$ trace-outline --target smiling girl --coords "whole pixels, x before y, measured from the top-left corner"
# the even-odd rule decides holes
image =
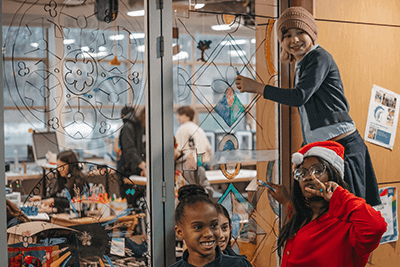
[[[191,266],[200,267],[218,267],[248,267],[252,265],[243,257],[235,256],[229,256],[222,253],[220,248],[217,244],[220,237],[221,232],[216,204],[210,198],[202,186],[192,184],[182,186],[178,192],[178,204],[175,211],[175,220],[176,224],[175,229],[176,235],[184,241],[187,247],[181,260],[170,267],[193,267]]]
[[[340,142],[345,148],[345,162],[346,162],[344,179],[350,187],[350,191],[356,195],[365,199],[367,203],[373,206],[381,203],[375,174],[368,149],[358,131],[349,113],[349,104],[345,96],[342,82],[338,68],[331,54],[317,44],[318,34],[318,27],[314,18],[308,11],[301,7],[290,7],[283,12],[276,23],[277,33],[281,46],[281,61],[295,63],[295,75],[293,89],[281,88],[260,83],[240,75],[236,76],[236,86],[242,92],[248,92],[261,94],[267,99],[289,106],[297,107],[299,112],[303,136],[303,145],[314,142],[330,140]]]
[[[278,252],[282,257],[282,267],[299,267],[318,266],[341,267],[358,267],[365,266],[371,253],[379,244],[380,240],[386,229],[387,224],[379,212],[366,203],[364,199],[355,196],[346,189],[347,186],[343,179],[344,169],[344,163],[343,159],[344,149],[339,143],[332,141],[325,141],[308,144],[292,155],[292,161],[295,165],[290,200],[293,211],[280,230],[277,247]]]

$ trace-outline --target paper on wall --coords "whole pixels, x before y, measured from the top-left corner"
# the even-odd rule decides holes
[[[393,149],[394,141],[396,134],[398,120],[399,108],[399,104],[397,104],[397,100],[399,99],[400,95],[383,88],[376,85],[373,85],[370,102],[364,138],[366,141],[382,146],[386,148]]]
[[[382,216],[387,224],[387,229],[380,240],[380,244],[397,241],[399,236],[398,232],[397,209],[397,187],[387,187],[385,188],[380,188],[379,193],[382,204],[373,207],[375,210],[380,211]]]

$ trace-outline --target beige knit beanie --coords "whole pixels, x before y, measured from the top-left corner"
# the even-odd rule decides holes
[[[298,28],[303,30],[312,38],[314,45],[318,37],[318,27],[314,18],[307,10],[302,7],[295,6],[297,7],[292,7],[288,8],[282,13],[277,22],[276,26],[279,40],[282,41],[283,33],[292,28]]]

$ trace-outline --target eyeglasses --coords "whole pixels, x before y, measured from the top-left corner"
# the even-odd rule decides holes
[[[298,181],[304,181],[308,174],[311,176],[311,175],[315,175],[313,176],[318,179],[324,174],[326,170],[326,166],[324,164],[319,163],[312,165],[309,169],[303,168],[296,168],[293,173],[293,178]]]

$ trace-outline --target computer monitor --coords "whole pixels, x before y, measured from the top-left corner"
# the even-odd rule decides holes
[[[58,142],[56,134],[56,132],[35,132],[32,134],[34,158],[37,165],[42,165],[46,163],[46,155],[48,151],[50,151],[58,155],[59,153],[59,149]]]

